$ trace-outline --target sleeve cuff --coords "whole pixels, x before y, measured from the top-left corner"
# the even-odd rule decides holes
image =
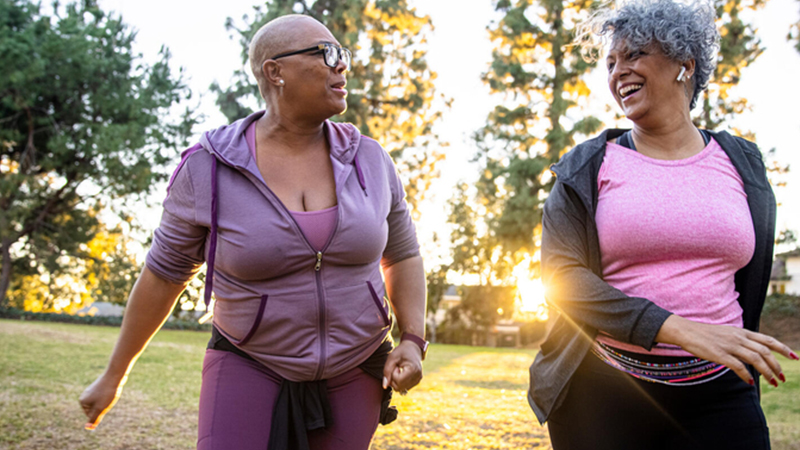
[[[630,336],[630,343],[640,346],[650,351],[655,343],[655,338],[664,322],[672,313],[654,304],[650,304],[643,312],[633,329]]]

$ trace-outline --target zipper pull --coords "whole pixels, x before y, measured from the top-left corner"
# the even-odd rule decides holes
[[[321,267],[322,259],[322,252],[317,252],[316,256],[316,260],[315,271],[319,271]]]

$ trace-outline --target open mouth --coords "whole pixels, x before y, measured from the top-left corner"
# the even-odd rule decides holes
[[[331,85],[332,88],[335,89],[344,89],[345,85],[346,85],[346,81],[342,81]]]
[[[640,90],[644,86],[641,84],[628,84],[619,89],[618,93],[621,98],[625,98],[630,95]]]

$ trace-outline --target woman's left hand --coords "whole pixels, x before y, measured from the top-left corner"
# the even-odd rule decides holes
[[[779,353],[787,358],[796,360],[800,359],[788,346],[770,336],[736,327],[706,324],[692,321],[673,314],[662,325],[656,337],[656,341],[676,345],[698,357],[721,364],[729,368],[747,383],[754,385],[755,381],[747,368],[747,364],[751,365],[767,379],[774,387],[778,387],[778,380],[786,381],[780,365],[773,352]]]
[[[419,384],[423,377],[422,368],[422,351],[415,343],[408,341],[404,341],[399,343],[395,349],[390,353],[384,367],[384,371],[383,388],[390,386],[402,395],[406,394],[408,390]]]

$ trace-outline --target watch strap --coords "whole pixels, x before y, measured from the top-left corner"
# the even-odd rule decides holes
[[[424,360],[426,356],[428,348],[429,342],[422,338],[418,336],[411,333],[403,333],[400,340],[403,341],[410,341],[414,343],[421,349],[422,353],[422,360]]]

